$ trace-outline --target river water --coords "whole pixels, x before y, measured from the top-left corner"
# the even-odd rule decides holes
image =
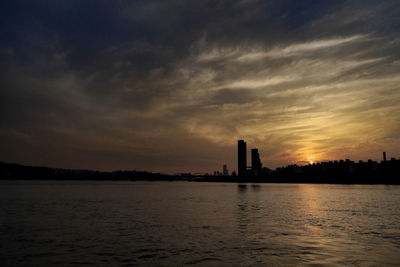
[[[342,265],[400,265],[400,186],[370,185],[267,184],[204,183],[186,182],[130,182],[48,181],[0,181],[0,266],[43,266],[56,265],[67,266],[91,264],[97,266],[154,266],[179,266],[183,265],[206,266],[247,266],[315,264]]]

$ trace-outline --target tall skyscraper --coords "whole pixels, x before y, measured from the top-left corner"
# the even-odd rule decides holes
[[[383,152],[383,161],[386,162],[386,152]]]
[[[258,151],[258,149],[252,149],[251,151],[251,155],[252,169],[255,173],[261,170],[262,166]]]
[[[243,176],[246,174],[247,164],[246,142],[243,140],[238,140],[238,174],[239,176]]]

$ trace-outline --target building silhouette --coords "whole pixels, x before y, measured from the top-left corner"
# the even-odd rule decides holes
[[[262,163],[261,162],[259,153],[257,148],[255,148],[251,149],[251,166],[247,166],[247,151],[246,142],[243,140],[238,140],[238,176],[245,177],[256,177],[263,173]]]
[[[243,140],[238,140],[238,176],[242,176],[246,175],[247,165],[247,154],[246,150],[247,150],[246,146],[246,142]]]
[[[225,165],[224,163],[222,172],[223,176],[229,176],[229,172],[228,171],[226,163]]]
[[[251,152],[251,169],[253,172],[253,173],[257,175],[261,170],[262,168],[262,166],[260,158],[258,151],[258,149],[252,149]]]
[[[383,152],[383,161],[386,162],[386,152]]]

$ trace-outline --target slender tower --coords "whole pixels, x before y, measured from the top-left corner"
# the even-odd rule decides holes
[[[386,162],[386,152],[383,152],[383,161]]]
[[[260,159],[258,149],[253,149],[252,148],[251,153],[252,171],[255,173],[259,172],[262,168],[261,160]]]
[[[243,176],[246,174],[247,164],[246,144],[247,143],[243,140],[238,140],[238,176]]]
[[[229,176],[228,169],[227,170],[227,166],[225,163],[223,166],[223,172],[222,170],[223,176]]]

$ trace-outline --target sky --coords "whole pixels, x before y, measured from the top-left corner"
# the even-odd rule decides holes
[[[220,170],[225,163],[230,171],[237,169],[237,140],[246,139],[248,149],[258,148],[263,165],[273,169],[280,166],[349,158],[353,160],[381,160],[383,150],[390,157],[400,158],[400,6],[397,0],[378,1],[246,0],[229,1],[207,0],[130,1],[74,0],[15,0],[0,2],[0,161],[23,164],[65,168],[106,170],[143,170],[167,173],[191,172],[202,173]]]

